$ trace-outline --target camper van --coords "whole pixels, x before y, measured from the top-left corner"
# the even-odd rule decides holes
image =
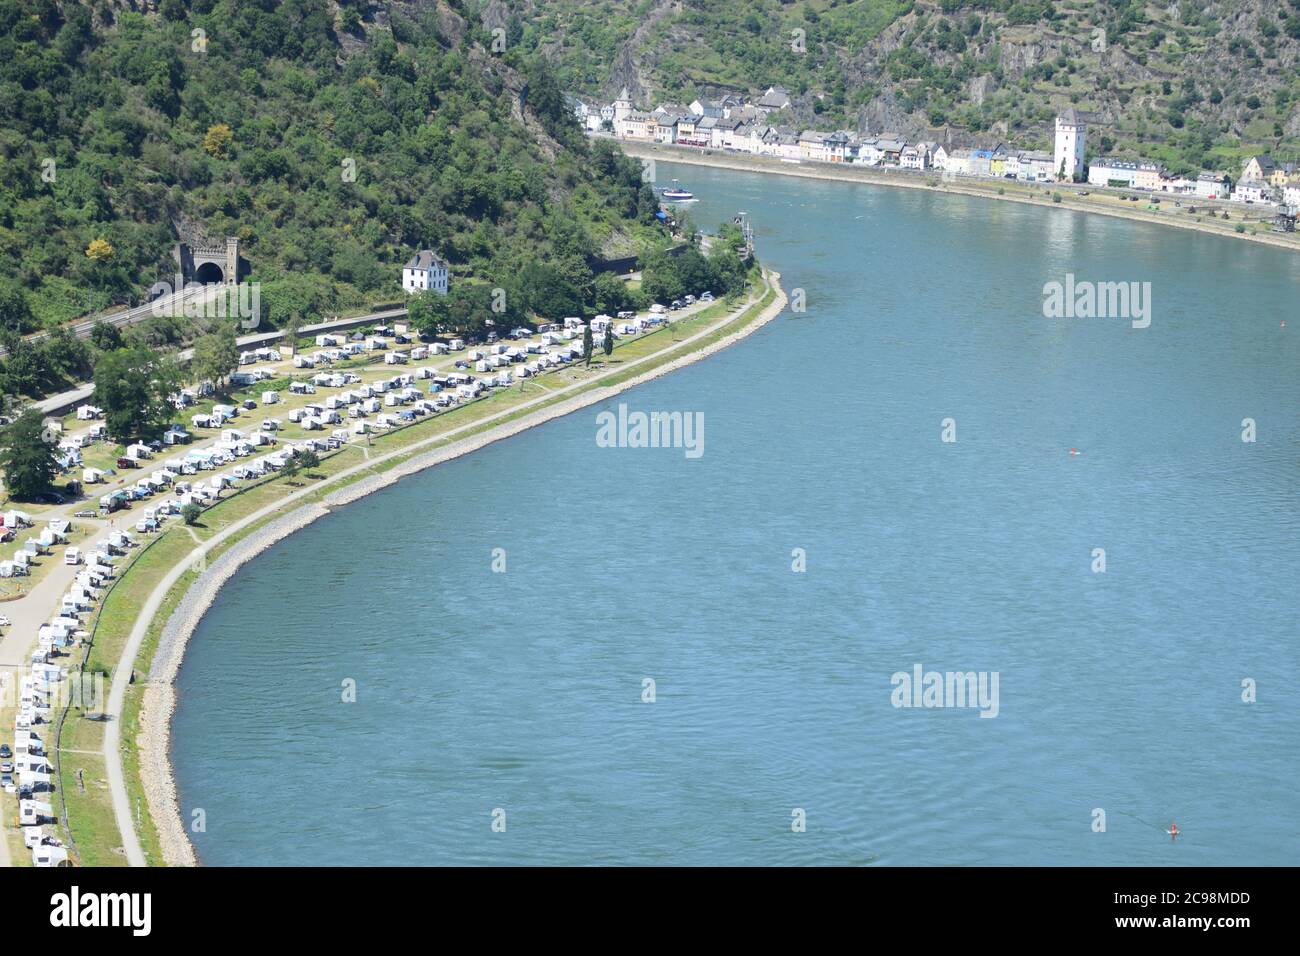
[[[65,550],[64,559],[65,565],[75,566],[81,564],[81,554],[78,548],[74,547],[70,547]]]
[[[51,803],[32,800],[21,800],[20,805],[19,821],[21,826],[34,826],[54,819],[54,812]]]

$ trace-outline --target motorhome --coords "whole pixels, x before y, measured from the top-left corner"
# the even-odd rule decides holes
[[[47,802],[32,800],[20,800],[19,805],[19,822],[21,826],[33,826],[54,821],[54,813],[53,806]]]

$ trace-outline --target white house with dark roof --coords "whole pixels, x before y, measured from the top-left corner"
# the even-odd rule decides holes
[[[445,295],[448,291],[448,267],[446,261],[430,250],[420,250],[413,255],[403,268],[402,279],[402,287],[409,295],[429,290]]]

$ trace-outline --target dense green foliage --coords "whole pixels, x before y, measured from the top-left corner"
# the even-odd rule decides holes
[[[693,244],[675,254],[667,252],[648,254],[643,265],[643,279],[640,293],[645,304],[652,302],[668,303],[685,295],[709,291],[720,297],[736,295],[743,290],[747,268],[741,257],[744,241],[739,229],[728,223],[722,227],[720,239],[714,241],[706,256]]]
[[[540,58],[495,60],[478,45],[442,34],[429,7],[391,8],[388,27],[335,20],[327,0],[164,0],[157,15],[122,12],[115,7],[49,0],[0,0],[0,327],[21,332],[121,302],[139,302],[155,280],[172,278],[172,247],[183,224],[199,224],[209,236],[238,235],[254,281],[262,282],[263,318],[276,325],[294,314],[309,322],[329,311],[398,296],[401,264],[415,248],[433,247],[453,264],[453,283],[468,276],[499,284],[528,267],[544,266],[562,275],[582,302],[594,301],[592,263],[609,247],[621,252],[665,241],[653,217],[655,202],[633,162],[586,145],[546,64]],[[527,125],[512,114],[523,99]]]
[[[6,493],[13,499],[29,501],[50,489],[58,471],[53,445],[45,439],[42,415],[35,409],[28,409],[13,422],[0,431],[0,471],[3,475]]]
[[[143,345],[120,349],[100,355],[95,365],[93,403],[103,409],[109,436],[119,442],[159,438],[175,411],[168,398],[180,385],[179,371],[173,360]]]
[[[209,381],[220,390],[225,386],[227,376],[238,367],[239,355],[234,328],[230,323],[225,326],[200,338],[195,342],[193,356],[190,365],[190,380],[197,382]]]

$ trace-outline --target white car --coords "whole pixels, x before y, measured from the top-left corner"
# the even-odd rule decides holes
[[[0,615],[0,626],[10,626],[11,622],[6,616]]]

